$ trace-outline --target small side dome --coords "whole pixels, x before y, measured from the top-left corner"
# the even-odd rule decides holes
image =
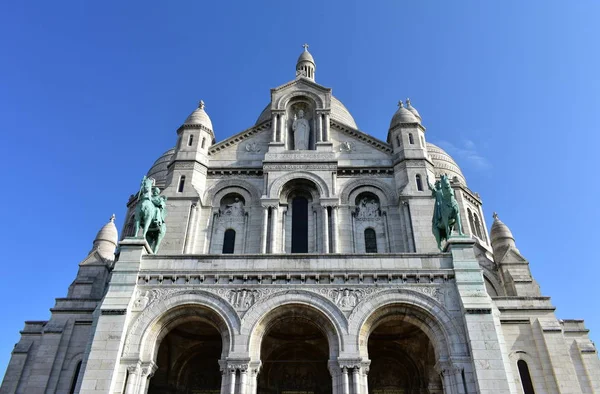
[[[93,247],[92,252],[95,248],[99,252],[102,257],[106,259],[114,259],[114,255],[115,249],[117,245],[118,239],[118,232],[116,227],[114,223],[115,219],[115,215],[113,214],[108,223],[103,226],[98,233],[93,243]]]
[[[187,118],[184,123],[184,126],[189,126],[194,125],[192,126],[200,125],[212,131],[213,129],[212,123],[210,118],[204,109],[205,105],[203,101],[201,100],[197,109],[192,112]]]
[[[422,119],[419,113],[411,104],[411,102],[409,98],[407,98],[406,101],[406,109],[410,111],[421,123]]]
[[[444,174],[448,174],[449,178],[452,179],[456,178],[466,186],[466,180],[460,168],[451,156],[445,151],[439,147],[431,143],[427,142],[426,145],[429,155],[433,162],[436,178]]]
[[[297,61],[297,63],[306,62],[310,62],[314,65],[316,65],[314,59],[312,55],[308,50],[308,46],[309,45],[305,44],[306,46],[304,51],[302,52]]]
[[[515,240],[513,235],[509,228],[499,219],[498,214],[494,211],[493,217],[494,221],[491,227],[490,235],[492,247],[496,249],[509,245],[515,247]]]
[[[412,112],[405,108],[403,102],[399,101],[398,105],[398,109],[393,116],[390,125],[390,130],[397,126],[403,124],[410,124],[419,123],[419,120],[414,116]]]
[[[160,156],[154,163],[148,172],[147,177],[155,179],[155,184],[160,188],[164,188],[166,183],[167,176],[168,170],[168,166],[174,154],[175,150],[173,147]]]

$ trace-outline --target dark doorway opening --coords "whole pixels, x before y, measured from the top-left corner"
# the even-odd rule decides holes
[[[292,240],[291,253],[308,253],[308,200],[303,197],[295,197],[292,201]]]

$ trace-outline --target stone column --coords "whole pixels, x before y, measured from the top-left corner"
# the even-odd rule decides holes
[[[247,368],[241,368],[240,371],[240,390],[239,394],[246,394],[247,392],[247,378],[248,372]]]
[[[229,394],[235,394],[236,382],[236,373],[237,369],[233,368],[230,368],[229,371]]]
[[[369,394],[368,381],[368,376],[369,368],[363,368],[364,389],[364,394]]]
[[[285,207],[281,207],[281,228],[282,226],[281,233],[282,233],[281,240],[281,247],[279,248],[279,252],[281,253],[285,253],[286,251],[285,246],[286,248],[286,228],[287,212],[287,208]]]
[[[261,242],[261,252],[262,254],[266,254],[267,239],[268,229],[268,207],[264,206],[263,206],[263,226]]]
[[[195,236],[197,225],[196,220],[198,208],[196,203],[192,203],[190,208],[190,212],[188,224],[186,232],[184,247],[184,254],[189,254],[194,252]]]
[[[349,380],[348,371],[347,367],[342,367],[342,371],[343,389],[343,394],[350,394],[349,391]]]
[[[360,380],[360,368],[358,367],[354,367],[353,370],[353,394],[361,394],[360,391],[360,384],[359,386]]]
[[[322,230],[323,234],[322,235],[323,245],[322,252],[325,253],[329,253],[329,230],[328,207],[323,205],[322,210]]]
[[[332,253],[338,253],[338,244],[337,223],[337,206],[333,206],[332,208],[331,215],[331,221],[332,225],[331,227],[332,247]]]
[[[157,365],[152,362],[142,364],[140,379],[139,389],[138,393],[142,394],[146,394],[148,389],[150,379],[151,379],[157,369]]]
[[[125,394],[137,394],[137,387],[140,370],[139,365],[135,364],[137,365],[131,365],[127,367],[128,374],[127,383],[125,390]]]
[[[279,117],[280,119],[280,126],[279,130],[280,136],[280,142],[283,142],[285,145],[287,142],[287,134],[286,121],[286,117],[284,112],[282,112]]]
[[[275,113],[273,113],[272,116],[272,142],[276,142],[277,140],[277,131],[278,115]]]
[[[326,113],[325,116],[325,125],[323,139],[325,142],[329,141],[330,135],[330,117],[329,113]]]
[[[323,134],[322,136],[323,128],[323,114],[319,112],[317,114],[318,119],[318,123],[317,136],[317,142],[322,142],[323,140]]]
[[[270,208],[272,209],[271,221],[271,225],[270,244],[270,253],[275,253],[277,252],[276,245],[277,235],[278,213],[278,208],[274,206]]]
[[[260,370],[261,364],[260,360],[259,362],[251,362],[249,365],[249,390],[246,392],[249,394],[256,394],[257,392],[257,376]]]

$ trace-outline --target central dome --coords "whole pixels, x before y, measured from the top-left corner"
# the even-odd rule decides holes
[[[355,129],[359,129],[354,119],[346,107],[335,97],[331,96],[331,113],[330,115],[331,119],[335,121]],[[261,113],[256,122],[256,126],[266,121],[271,119],[271,111],[270,113],[271,104],[268,104]]]

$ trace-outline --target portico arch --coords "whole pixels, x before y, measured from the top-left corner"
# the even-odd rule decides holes
[[[234,309],[223,299],[211,293],[201,290],[180,291],[171,295],[158,293],[153,300],[136,319],[129,330],[126,340],[123,355],[123,359],[138,359],[144,362],[154,362],[161,341],[170,330],[180,324],[192,321],[198,321],[207,322],[216,328],[221,334],[223,346],[222,355],[225,356],[234,349],[233,336],[235,332],[239,332],[240,320]]]
[[[301,320],[318,322],[319,328],[327,338],[330,359],[336,358],[344,348],[343,336],[348,332],[347,320],[339,308],[328,299],[315,293],[299,290],[292,290],[279,293],[263,298],[249,309],[243,319],[240,331],[241,337],[247,338],[246,348],[251,359],[256,361],[260,360],[260,348],[263,337],[268,330],[276,321],[290,317],[296,317]]]
[[[268,190],[268,198],[280,198],[281,193],[284,186],[289,182],[295,179],[304,179],[312,182],[316,187],[318,191],[320,198],[330,197],[329,187],[325,181],[319,176],[310,172],[302,171],[288,173],[276,179],[271,185]]]
[[[428,296],[416,291],[401,289],[394,289],[381,292],[365,300],[358,305],[349,318],[349,333],[357,339],[356,346],[362,357],[368,358],[367,342],[369,336],[378,325],[391,319],[398,319],[414,325],[423,331],[432,342],[438,360],[446,360],[453,356],[465,357],[468,352],[464,331],[454,323],[453,319],[439,302]]]

